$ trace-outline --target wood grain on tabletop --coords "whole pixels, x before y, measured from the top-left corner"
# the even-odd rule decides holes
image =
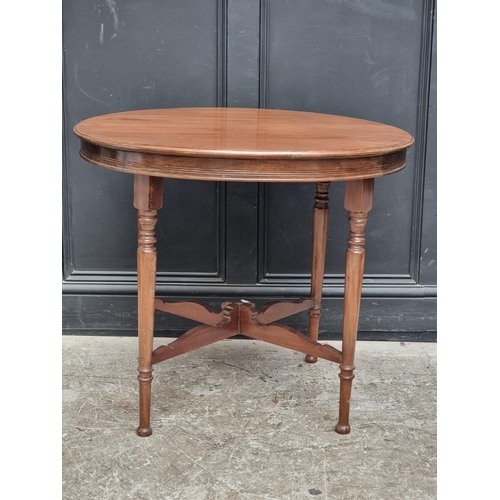
[[[284,110],[233,108],[170,108],[122,112],[99,116],[82,121],[74,129],[77,136],[94,144],[125,150],[173,155],[231,157],[246,158],[258,157],[273,158],[329,158],[367,156],[385,154],[408,148],[413,142],[412,136],[399,128],[366,120],[327,114]]]

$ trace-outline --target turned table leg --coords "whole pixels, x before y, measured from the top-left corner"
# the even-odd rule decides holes
[[[138,212],[138,239],[137,262],[138,286],[138,321],[139,355],[138,377],[139,383],[140,411],[139,426],[136,433],[143,438],[152,434],[150,423],[151,390],[152,374],[152,360],[154,325],[154,312],[156,269],[155,227],[157,220],[157,210],[162,207],[163,182],[162,178],[139,175],[135,175],[134,182],[134,205]]]
[[[374,179],[346,181],[344,207],[349,213],[349,222],[350,232],[346,254],[345,288],[344,299],[342,345],[342,358],[340,366],[340,398],[339,421],[335,429],[339,434],[346,434],[350,432],[349,417],[351,389],[354,373],[354,358],[359,316],[365,255],[364,245],[365,241],[365,236],[364,232],[367,220],[367,214],[372,209]]]
[[[316,303],[309,311],[309,336],[313,341],[318,341],[319,324],[321,309],[321,303],[325,265],[329,207],[328,204],[329,199],[328,196],[329,182],[317,182],[316,187],[315,203],[313,210],[313,230],[312,253],[311,292],[311,297],[315,299]],[[304,360],[309,363],[316,363],[318,358],[314,356],[307,355]]]

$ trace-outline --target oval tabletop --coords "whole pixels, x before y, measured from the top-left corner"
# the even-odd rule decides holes
[[[124,172],[164,177],[207,180],[284,182],[297,181],[334,181],[377,177],[401,170],[406,164],[406,150],[415,142],[410,134],[395,127],[371,121],[327,114],[285,110],[230,108],[172,108],[122,112],[99,116],[82,121],[74,127],[74,132],[81,140],[80,156],[95,165]]]

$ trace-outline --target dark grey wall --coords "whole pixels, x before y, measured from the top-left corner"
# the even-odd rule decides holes
[[[64,45],[64,244],[63,323],[66,333],[134,334],[136,318],[135,250],[136,246],[135,213],[132,204],[132,177],[88,165],[78,157],[78,143],[71,128],[83,118],[115,111],[162,107],[213,106],[265,107],[334,113],[375,120],[403,128],[416,137],[405,171],[376,181],[374,207],[367,226],[367,256],[360,323],[361,338],[400,339],[434,339],[436,326],[436,74],[434,0],[316,0],[163,0],[76,2],[63,1]],[[192,296],[216,305],[226,297],[248,298],[259,303],[270,298],[307,295],[311,244],[311,215],[314,185],[302,184],[211,183],[170,180],[165,182],[165,202],[158,222],[158,294],[171,297]],[[342,307],[343,269],[348,223],[342,205],[343,184],[331,185],[331,212],[321,338],[338,338]],[[190,323],[158,312],[157,335],[176,335]],[[290,324],[304,329],[307,315],[293,317]]]

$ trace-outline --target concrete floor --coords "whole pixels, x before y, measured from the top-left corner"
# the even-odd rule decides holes
[[[306,365],[301,354],[252,340],[224,341],[156,365],[154,373],[152,413],[153,436],[146,438],[137,438],[138,386],[136,378],[137,338],[63,337],[63,499],[226,500],[238,499],[259,500],[303,499],[336,500],[424,500],[436,498],[436,344],[371,342],[358,342],[351,411],[351,434],[342,436],[333,431],[337,419],[339,383],[338,365],[321,360],[314,365]],[[164,343],[170,339],[156,339],[155,347]]]

